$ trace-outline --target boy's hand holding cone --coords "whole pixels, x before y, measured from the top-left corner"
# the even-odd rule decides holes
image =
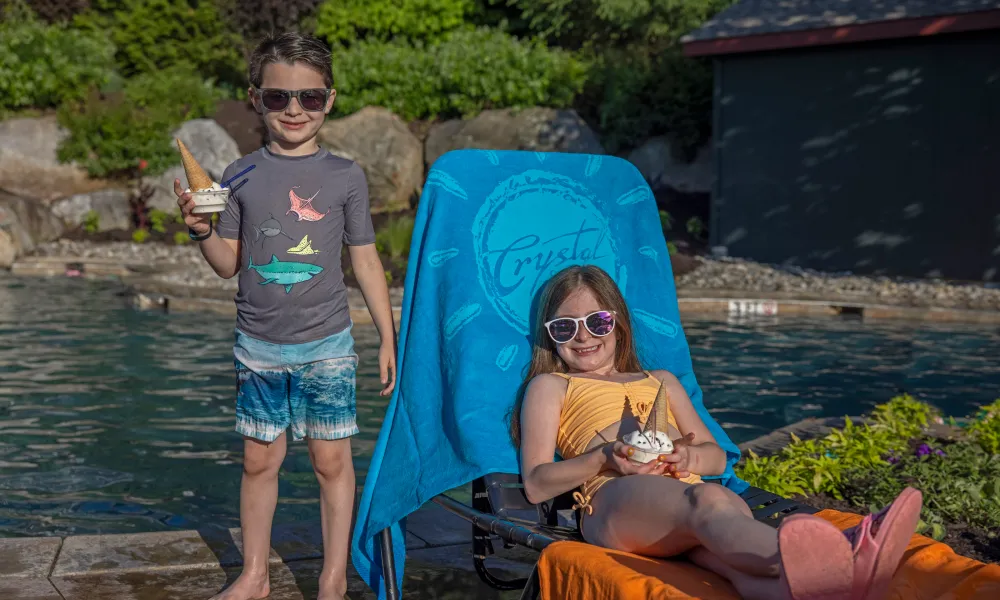
[[[196,206],[191,192],[211,188],[213,184],[212,179],[197,162],[181,140],[176,140],[182,159],[190,190],[186,191],[181,187],[180,179],[175,179],[174,190],[178,198],[178,204],[181,210],[184,221],[188,228],[197,235],[207,234],[211,229],[212,213],[192,213]]]

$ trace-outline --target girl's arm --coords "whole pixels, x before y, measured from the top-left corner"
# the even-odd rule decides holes
[[[521,470],[525,493],[529,501],[536,504],[576,488],[603,470],[606,462],[605,456],[600,447],[569,460],[553,463],[563,398],[567,388],[567,381],[555,375],[541,375],[532,380],[527,387],[521,409],[520,419],[521,427]]]
[[[688,471],[701,475],[720,475],[726,470],[726,454],[718,445],[714,438],[697,413],[685,389],[674,375],[664,370],[658,370],[652,372],[666,387],[671,409],[677,422],[679,432],[684,436],[694,433],[694,443],[689,445]]]

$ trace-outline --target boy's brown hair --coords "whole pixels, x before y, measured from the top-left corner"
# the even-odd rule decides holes
[[[250,85],[255,88],[261,88],[264,67],[270,64],[280,63],[291,64],[298,62],[305,64],[322,74],[327,88],[332,88],[334,83],[331,52],[329,46],[318,38],[298,32],[293,31],[269,35],[262,40],[253,51],[249,60],[248,77]]]

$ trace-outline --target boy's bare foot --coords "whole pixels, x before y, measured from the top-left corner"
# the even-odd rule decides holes
[[[339,581],[328,579],[321,575],[319,582],[319,590],[317,600],[346,600],[346,578]]]
[[[210,599],[211,600],[261,600],[265,598],[269,595],[269,579],[267,575],[254,575],[243,572],[232,585]]]

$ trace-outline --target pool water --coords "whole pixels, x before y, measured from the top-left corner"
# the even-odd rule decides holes
[[[0,274],[0,536],[66,535],[237,526],[242,439],[234,431],[233,320],[215,315],[136,312],[115,296],[115,284],[75,279],[29,279]],[[932,402],[958,417],[1000,396],[1000,327],[942,327],[919,324],[869,324],[854,320],[796,320],[780,318],[764,321],[687,320],[684,324],[708,407],[737,444],[808,416],[858,415],[903,390]],[[355,328],[361,362],[358,380],[358,419],[361,432],[353,441],[354,463],[360,489],[388,400],[378,396],[377,334],[372,327]],[[318,518],[318,490],[304,443],[293,443],[283,467],[276,523]]]

